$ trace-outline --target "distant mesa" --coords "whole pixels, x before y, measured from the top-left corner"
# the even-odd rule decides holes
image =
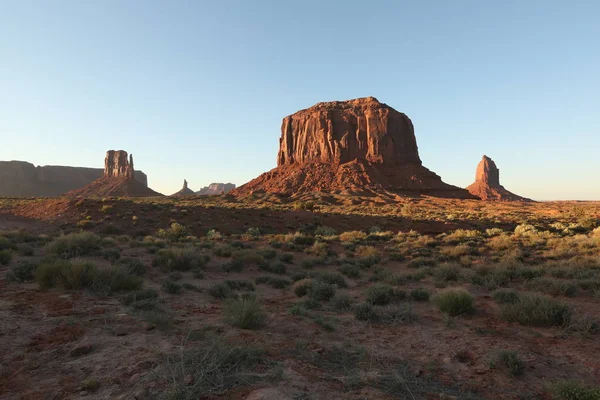
[[[232,190],[236,188],[236,185],[231,183],[212,183],[208,186],[203,188],[195,193],[198,195],[214,195],[227,194]]]
[[[81,188],[100,178],[104,175],[104,169],[66,166],[36,166],[31,163],[23,161],[0,161],[0,196],[29,197],[55,197],[76,189]],[[147,177],[142,171],[134,171],[134,178],[144,186],[147,186]]]
[[[476,179],[474,183],[466,188],[470,193],[486,201],[533,201],[510,192],[500,185],[499,170],[493,160],[485,155],[477,166]]]
[[[134,179],[135,173],[133,163],[133,156],[128,156],[127,152],[122,150],[115,151],[110,149],[106,154],[104,171],[102,177],[79,189],[68,192],[65,196],[74,197],[139,197],[162,196],[161,194],[156,192]]]
[[[196,196],[196,193],[192,190],[188,188],[188,184],[187,180],[184,179],[183,186],[181,190],[171,195],[173,197],[179,197]]]
[[[284,118],[281,130],[280,147],[277,157],[277,167],[233,191],[236,196],[264,191],[272,193],[289,194],[308,192],[357,192],[387,190],[407,194],[424,194],[442,197],[476,198],[466,190],[444,183],[438,175],[423,166],[419,154],[412,121],[404,114],[397,111],[373,97],[345,101],[323,102]]]

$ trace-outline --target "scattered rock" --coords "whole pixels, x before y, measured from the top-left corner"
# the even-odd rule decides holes
[[[91,351],[92,347],[92,345],[88,343],[81,343],[77,345],[70,351],[70,356],[75,357],[81,356],[87,354]]]
[[[332,192],[338,190],[352,190],[358,193],[367,191],[388,190],[411,194],[427,194],[444,197],[475,198],[465,190],[444,183],[439,176],[423,166],[419,156],[413,125],[409,117],[372,97],[344,101],[325,102],[295,113],[283,119],[280,142],[276,168],[231,192],[236,195],[245,195],[262,191],[281,194],[291,194],[307,192]]]
[[[262,388],[264,389],[259,389],[252,392],[247,396],[246,400],[292,400],[292,398],[283,392],[279,389],[275,388]]]
[[[90,393],[87,391],[81,391],[80,394],[80,396],[86,396]]]
[[[195,381],[194,376],[190,374],[184,377],[184,383],[189,386],[193,385]]]
[[[116,326],[113,331],[116,336],[124,336],[128,334],[128,330],[126,327],[119,325],[120,326]]]
[[[475,372],[478,374],[484,374],[490,370],[491,369],[487,366],[482,364],[475,367]]]
[[[485,155],[484,155],[477,167],[475,182],[466,188],[470,193],[486,201],[533,201],[510,192],[500,185],[499,174],[499,170],[493,160]]]
[[[149,323],[145,323],[144,328],[146,331],[150,331],[155,329],[156,328],[154,324]]]
[[[136,400],[143,400],[147,398],[147,394],[148,392],[147,388],[141,388],[134,393],[133,398]]]

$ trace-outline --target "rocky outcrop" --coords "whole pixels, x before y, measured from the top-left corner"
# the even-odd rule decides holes
[[[133,180],[134,171],[133,164],[133,157],[134,156],[130,155],[128,160],[128,155],[126,151],[120,150],[117,151],[113,150],[108,150],[105,157],[104,177],[125,177]]]
[[[80,188],[103,176],[105,170],[101,168],[92,168],[61,166],[35,166],[29,162],[19,161],[0,161],[0,196],[26,196],[49,197],[59,196],[69,191]],[[147,177],[142,171],[134,171],[134,178],[144,186],[147,186]]]
[[[193,190],[189,189],[187,180],[184,179],[183,186],[181,190],[177,192],[170,196],[176,197],[195,196],[196,194]]]
[[[214,195],[227,194],[232,190],[236,188],[236,185],[231,183],[212,183],[208,186],[203,188],[195,193],[198,195]]]
[[[499,170],[493,160],[485,155],[484,155],[477,167],[476,174],[476,179],[474,183],[466,188],[470,193],[486,201],[533,201],[510,192],[500,185]]]
[[[405,115],[372,97],[321,103],[284,118],[276,168],[262,175],[232,192],[239,195],[260,191],[287,194],[315,191],[325,192],[390,190],[408,194],[426,194],[445,197],[475,198],[465,190],[442,182],[440,177],[422,165],[411,120]]]
[[[343,164],[357,159],[379,164],[421,164],[412,122],[407,116],[371,97],[353,100],[320,103],[308,109],[300,111],[283,119],[278,160],[278,166],[314,162],[332,164]]]
[[[79,189],[68,192],[65,196],[74,197],[141,197],[162,196],[162,194],[156,192],[134,179],[133,157],[128,155],[126,151],[120,150],[118,151],[110,150],[106,153],[105,160],[105,167],[102,177]]]

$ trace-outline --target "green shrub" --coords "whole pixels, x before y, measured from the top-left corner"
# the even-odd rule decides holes
[[[336,231],[332,228],[327,226],[320,226],[316,228],[315,233],[316,236],[327,237],[333,236],[336,235]]]
[[[400,305],[389,305],[379,310],[375,309],[376,313],[375,322],[379,322],[390,325],[394,325],[410,323],[416,321],[418,318],[417,314],[415,314],[412,308],[409,304],[404,304]]]
[[[263,249],[265,250],[260,250],[259,253],[264,259],[268,260],[272,260],[276,258],[277,256],[277,251],[272,249]]]
[[[0,236],[0,251],[2,250],[6,250],[15,249],[16,247],[12,240],[9,239],[9,238],[2,236]]]
[[[126,273],[118,268],[97,268],[94,264],[87,262],[70,262],[61,260],[42,264],[35,270],[35,279],[42,288],[48,288],[59,286],[66,290],[76,290],[86,288],[101,294],[109,294],[113,292],[136,290],[141,286],[142,282],[140,278]]]
[[[309,294],[311,299],[319,301],[328,301],[333,298],[336,292],[336,287],[332,284],[331,284],[319,279],[312,281],[309,290]]]
[[[167,280],[163,282],[162,286],[162,290],[168,293],[173,294],[180,294],[183,290],[183,286],[171,280]]]
[[[516,352],[504,350],[499,353],[499,358],[504,364],[507,368],[510,374],[514,376],[522,375],[524,371],[525,367],[525,362],[520,358]]]
[[[366,301],[371,304],[376,305],[387,305],[395,299],[395,293],[394,289],[390,286],[383,284],[376,284],[376,285],[369,287],[366,292]]]
[[[256,290],[254,285],[251,281],[245,280],[226,280],[225,283],[228,286],[233,290],[245,290],[252,291]]]
[[[457,316],[474,312],[474,298],[469,292],[463,289],[447,289],[437,294],[434,298],[435,303],[441,311],[451,316]]]
[[[336,285],[340,288],[346,288],[347,284],[343,276],[337,273],[326,271],[324,271],[317,274],[314,278],[322,281],[332,285]]]
[[[174,241],[178,241],[182,240],[188,236],[188,231],[186,227],[176,222],[171,224],[170,228],[166,229],[158,229],[156,236],[169,240]]]
[[[587,386],[581,383],[573,381],[559,381],[550,385],[550,390],[556,400],[596,400],[600,399],[600,387],[595,387]]]
[[[337,293],[334,297],[332,301],[333,308],[339,311],[346,311],[351,309],[352,307],[352,298],[348,295],[344,293]]]
[[[502,305],[502,314],[503,318],[510,322],[517,322],[523,325],[547,327],[554,326],[566,326],[570,323],[572,314],[570,308],[566,305],[541,295],[533,294],[522,294],[517,302]]]
[[[18,254],[21,256],[32,256],[36,253],[35,252],[34,248],[26,244],[21,244],[17,246]]]
[[[299,235],[294,237],[293,242],[298,245],[302,245],[309,246],[313,245],[315,242],[315,238],[311,236],[303,235]]]
[[[291,281],[286,279],[273,277],[270,277],[269,281],[268,282],[271,286],[272,287],[278,289],[284,289],[290,286],[291,285]]]
[[[7,250],[1,250],[0,253],[0,265],[6,265],[10,262],[12,258],[12,254],[11,251]]]
[[[361,275],[360,267],[357,265],[346,263],[341,266],[340,265],[339,271],[344,275],[350,278],[356,279],[360,277]]]
[[[215,256],[222,257],[231,257],[233,253],[233,250],[231,246],[225,245],[219,245],[213,249],[213,253]]]
[[[262,314],[260,304],[255,297],[241,297],[243,298],[229,300],[226,305],[225,312],[228,321],[232,326],[244,329],[254,329],[260,327],[264,321],[264,315]]]
[[[105,259],[111,262],[115,262],[121,258],[120,250],[115,248],[110,248],[112,249],[105,249],[100,252],[100,255]]]
[[[411,290],[410,294],[410,298],[413,300],[418,301],[429,301],[430,295],[429,291],[425,289],[422,288],[419,288]]]
[[[538,278],[530,281],[527,285],[527,289],[538,291],[550,295],[554,296],[575,297],[577,290],[577,286],[570,282],[560,281],[552,279],[542,278]]]
[[[294,258],[294,255],[291,253],[283,253],[279,255],[279,259],[280,261],[288,264],[292,262]]]
[[[356,319],[362,321],[369,321],[373,322],[377,320],[378,317],[372,304],[365,302],[357,305],[354,309],[354,314]]]
[[[495,301],[500,304],[513,304],[519,300],[519,296],[517,292],[511,289],[499,289],[493,292],[492,296]]]
[[[198,268],[201,268],[206,264],[207,260],[206,256],[193,248],[172,248],[168,249],[159,250],[152,263],[154,267],[158,267],[165,271],[186,271]]]
[[[307,277],[307,273],[303,271],[298,271],[294,273],[291,276],[292,281],[296,282],[306,278]]]
[[[259,266],[260,269],[264,271],[276,274],[285,274],[287,271],[286,265],[282,262],[278,261],[271,263],[266,263]]]
[[[18,282],[29,282],[35,280],[35,271],[37,267],[37,264],[30,262],[22,262],[13,266],[10,271],[6,275],[7,281]]]
[[[120,259],[117,263],[117,265],[123,268],[127,273],[138,276],[144,276],[147,272],[148,268],[141,260],[129,257],[125,257]]]
[[[294,293],[295,293],[297,297],[302,297],[308,294],[312,281],[311,279],[303,279],[301,280],[296,282],[293,286]]]
[[[444,282],[453,281],[458,281],[460,275],[461,269],[459,266],[452,264],[446,264],[442,265],[435,269],[434,274],[434,278],[438,281]]]
[[[209,288],[208,293],[212,296],[219,299],[224,299],[232,296],[233,295],[233,291],[230,286],[223,282],[214,285]]]
[[[49,254],[55,255],[62,258],[71,258],[92,255],[102,247],[100,246],[102,239],[98,236],[90,232],[82,232],[80,233],[73,233],[59,237],[46,246],[46,252]]]

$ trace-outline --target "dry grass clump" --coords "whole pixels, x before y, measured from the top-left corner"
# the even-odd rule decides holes
[[[438,293],[433,299],[435,303],[441,311],[451,316],[455,316],[473,313],[475,310],[473,297],[467,290],[459,288],[451,288]]]

